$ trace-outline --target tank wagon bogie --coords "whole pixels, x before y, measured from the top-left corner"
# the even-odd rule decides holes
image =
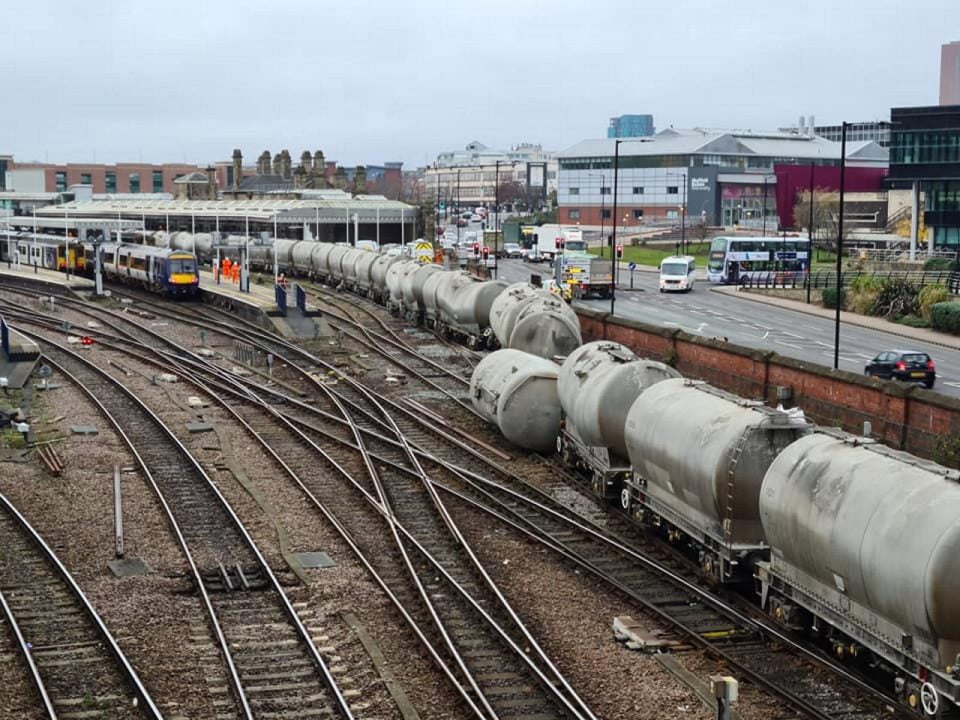
[[[745,400],[695,380],[671,379],[657,383],[640,394],[627,415],[624,435],[633,473],[622,492],[621,507],[639,519],[664,527],[673,539],[684,537],[695,543],[703,569],[723,582],[750,579],[753,558],[766,552],[767,546],[759,515],[759,496],[764,473],[781,451],[812,428],[799,414],[768,408],[760,402]]]

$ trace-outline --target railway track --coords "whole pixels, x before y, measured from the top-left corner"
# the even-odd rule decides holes
[[[288,400],[284,413],[325,440],[356,449],[368,444],[381,470],[393,467],[398,475],[409,474],[408,483],[417,479],[408,462],[403,459],[404,449],[389,425],[398,421],[400,434],[409,438],[429,472],[444,479],[436,487],[497,516],[580,565],[660,618],[663,623],[693,643],[723,657],[749,677],[778,693],[808,716],[820,718],[862,718],[864,704],[811,672],[785,660],[786,655],[772,647],[780,643],[823,667],[822,662],[788,638],[779,636],[740,613],[683,582],[674,585],[654,577],[677,572],[641,556],[635,549],[623,547],[612,549],[599,525],[584,532],[582,519],[548,497],[521,497],[532,489],[517,476],[492,464],[481,452],[452,437],[444,429],[426,427],[423,419],[389,400],[379,399],[390,411],[391,421],[348,383],[342,383],[334,390],[340,402],[350,406],[358,437],[352,442],[332,414]],[[289,347],[282,341],[262,335],[258,340],[293,364],[321,364],[298,348]],[[829,669],[859,693],[872,692],[842,668],[829,664]],[[481,463],[487,478],[463,469]],[[878,697],[873,695],[869,704],[876,710]],[[322,426],[315,425],[318,416],[325,420]],[[400,503],[398,514],[407,511]],[[499,481],[489,486],[489,477]]]
[[[24,699],[23,710],[33,701],[45,717],[100,717],[161,720],[162,715],[131,664],[101,619],[57,556],[6,497],[0,494],[0,631],[9,636],[23,666],[32,681],[36,698]]]
[[[47,360],[84,389],[129,446],[161,502],[189,566],[189,576],[207,614],[211,632],[229,677],[235,709],[242,717],[250,719],[278,712],[296,713],[298,717],[337,716],[347,718],[353,717],[327,666],[256,545],[207,475],[162,421],[126,389],[90,363],[58,345],[33,334]]]

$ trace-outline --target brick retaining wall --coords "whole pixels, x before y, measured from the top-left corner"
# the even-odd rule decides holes
[[[837,426],[860,435],[865,421],[871,422],[874,436],[891,446],[922,457],[938,459],[937,444],[943,438],[960,436],[960,399],[944,396],[917,386],[870,378],[848,371],[837,371],[812,363],[782,356],[774,352],[755,350],[721,341],[617,317],[611,318],[608,313],[578,308],[584,341],[610,339],[628,346],[641,356],[667,362],[686,376],[702,379],[718,387],[745,397],[763,399],[767,404],[776,405],[778,387],[791,388],[793,404],[803,409],[812,420],[822,425]]]

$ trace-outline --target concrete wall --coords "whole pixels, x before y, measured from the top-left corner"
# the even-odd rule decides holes
[[[822,425],[839,426],[851,432],[862,433],[864,421],[872,422],[873,436],[892,446],[922,457],[937,459],[937,443],[943,439],[960,436],[960,399],[951,398],[911,385],[882,381],[845,371],[836,371],[811,363],[781,356],[773,352],[753,350],[720,341],[610,316],[601,312],[578,309],[584,341],[611,339],[632,348],[638,355],[669,362],[686,376],[702,379],[721,388],[745,397],[761,399],[771,405],[777,405],[777,386],[792,388],[792,404],[803,409],[809,418]]]

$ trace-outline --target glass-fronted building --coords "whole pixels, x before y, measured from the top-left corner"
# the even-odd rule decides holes
[[[655,131],[653,115],[648,114],[642,114],[638,115],[622,115],[617,117],[611,118],[607,132],[607,138],[649,137],[653,135]]]
[[[930,230],[933,249],[960,249],[960,105],[905,108],[892,108],[891,113],[892,130],[890,152],[890,180],[896,182],[911,181],[917,191],[922,190],[924,194],[924,223]]]

